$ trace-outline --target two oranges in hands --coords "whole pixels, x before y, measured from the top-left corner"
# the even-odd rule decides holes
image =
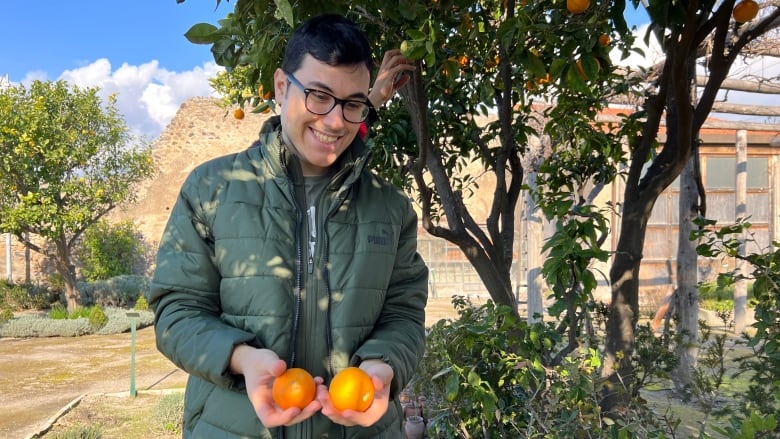
[[[328,389],[331,401],[334,407],[340,411],[351,410],[362,412],[366,411],[374,399],[374,386],[371,376],[360,368],[354,367],[348,367],[335,375],[332,380]],[[273,400],[282,409],[293,407],[303,408],[315,399],[316,385],[313,377],[306,370],[299,368],[290,368],[274,380],[272,391]]]

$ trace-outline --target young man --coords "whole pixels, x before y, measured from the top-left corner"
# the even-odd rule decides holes
[[[398,395],[411,378],[424,349],[424,309],[427,298],[427,270],[416,249],[417,217],[406,195],[369,172],[367,150],[357,134],[369,111],[371,52],[365,35],[349,20],[330,13],[307,21],[290,37],[282,65],[274,74],[275,99],[281,106],[280,115],[270,118],[262,127],[259,140],[247,150],[209,161],[195,169],[185,180],[161,241],[149,301],[156,314],[155,325],[158,349],[190,375],[185,397],[184,438],[403,438]],[[332,377],[347,366],[359,366],[373,377],[376,398],[365,412],[339,411],[332,406],[326,387]],[[316,399],[303,409],[282,409],[273,403],[271,388],[274,378],[292,366],[309,370],[318,384]],[[393,65],[389,77],[409,68]]]

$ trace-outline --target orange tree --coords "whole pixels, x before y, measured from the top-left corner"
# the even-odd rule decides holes
[[[134,186],[153,172],[150,147],[133,145],[134,139],[115,107],[114,96],[105,102],[97,95],[98,89],[70,86],[63,81],[51,82],[34,81],[28,88],[23,85],[0,87],[0,231],[13,234],[28,248],[50,258],[64,284],[68,309],[72,310],[80,303],[81,297],[76,287],[76,274],[71,255],[75,245],[86,230],[121,203],[134,200]]]
[[[639,310],[638,295],[640,267],[647,223],[657,198],[667,186],[677,178],[688,161],[696,153],[700,130],[708,116],[733,63],[744,53],[749,53],[751,43],[760,43],[780,22],[780,9],[777,2],[766,2],[761,16],[747,23],[736,23],[732,17],[735,0],[720,1],[706,0],[683,2],[664,1],[650,2],[648,9],[652,27],[646,38],[656,38],[662,47],[665,57],[663,62],[646,72],[643,78],[648,80],[641,110],[632,116],[645,118],[640,130],[628,137],[630,164],[626,178],[619,236],[610,272],[612,293],[607,324],[604,375],[608,384],[603,404],[607,409],[620,405],[626,394],[622,389],[635,378],[630,358],[635,346],[635,333]],[[697,63],[707,66],[707,81],[694,95]],[[666,124],[666,142],[659,147],[657,140],[662,121]]]
[[[576,196],[587,185],[608,183],[614,176],[622,155],[619,138],[592,123],[608,95],[628,89],[627,81],[615,74],[601,35],[613,35],[610,47],[626,50],[632,42],[623,17],[623,2],[593,5],[583,14],[570,13],[566,0],[550,0],[537,2],[444,0],[429,2],[403,1],[338,1],[306,2],[240,0],[219,24],[197,23],[185,34],[191,42],[210,45],[216,62],[228,70],[215,82],[232,102],[242,105],[248,101],[258,111],[266,111],[270,102],[258,94],[259,89],[270,90],[273,71],[279,65],[287,36],[295,25],[312,15],[326,11],[345,13],[362,25],[375,45],[377,60],[386,49],[398,48],[418,66],[410,83],[400,91],[401,97],[382,109],[372,142],[374,169],[417,195],[423,227],[431,234],[456,244],[471,263],[495,302],[518,309],[511,278],[516,208],[524,192],[525,160],[541,153],[528,146],[530,136],[548,137],[554,147],[546,152],[543,167],[538,169],[541,184],[536,198],[550,218],[559,218],[569,225],[565,233],[577,233],[578,243],[557,249],[553,260],[544,270],[557,298],[570,301],[556,311],[581,308],[596,283],[587,266],[591,259],[608,257],[597,248],[608,228],[599,211]],[[496,184],[486,218],[476,218],[467,206],[468,193],[476,186],[476,176],[465,171],[472,163],[479,163]],[[555,98],[555,107],[544,105]]]

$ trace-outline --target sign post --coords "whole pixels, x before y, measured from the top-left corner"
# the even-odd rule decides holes
[[[137,319],[141,315],[137,312],[129,312],[125,314],[131,319],[131,353],[130,376],[130,396],[135,397],[137,394],[135,383],[135,352],[136,330],[136,323]]]

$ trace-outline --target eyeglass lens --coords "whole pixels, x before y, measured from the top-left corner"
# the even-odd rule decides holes
[[[365,102],[354,100],[345,100],[337,98],[329,93],[319,90],[306,88],[291,73],[287,73],[288,80],[301,89],[305,95],[305,105],[307,110],[314,114],[321,115],[329,114],[337,104],[341,104],[344,119],[352,123],[359,123],[366,119],[369,112],[369,105]]]

